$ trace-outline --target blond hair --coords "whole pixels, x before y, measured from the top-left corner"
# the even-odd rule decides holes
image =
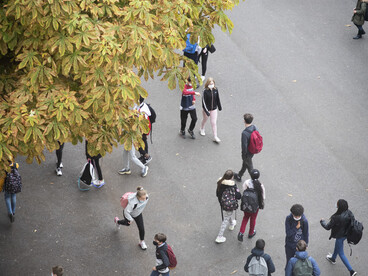
[[[211,77],[210,77],[206,80],[205,87],[206,88],[208,88],[208,85],[211,83],[209,82],[213,82],[215,86],[215,82],[213,78]]]
[[[143,187],[139,186],[137,188],[137,192],[136,196],[139,198],[141,198],[146,195],[147,195],[147,191],[146,190],[145,191]]]

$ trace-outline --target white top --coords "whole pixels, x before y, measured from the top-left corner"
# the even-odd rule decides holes
[[[243,190],[246,190],[248,188],[254,189],[254,187],[252,179],[250,179],[246,180],[243,184]],[[265,189],[263,184],[261,182],[261,186],[263,193],[263,199],[265,200],[266,198],[265,193]]]

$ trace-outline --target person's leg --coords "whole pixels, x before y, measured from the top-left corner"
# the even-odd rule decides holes
[[[224,218],[221,225],[218,235],[218,237],[222,237],[226,228],[228,224],[230,219],[231,219],[231,214],[232,216],[233,211],[223,211],[224,213]]]
[[[182,132],[185,131],[186,124],[189,111],[184,110],[180,110],[181,125],[181,129],[180,129]]]
[[[189,111],[191,118],[191,123],[189,127],[189,130],[192,131],[194,130],[197,120],[197,118],[196,109],[191,110]]]
[[[140,215],[134,218],[135,221],[137,225],[139,232],[140,240],[143,241],[144,241],[145,233],[143,218],[142,213]]]
[[[358,39],[362,37],[363,36],[361,35],[365,33],[362,27],[362,25],[359,25],[355,24],[358,29],[358,34],[354,37],[352,38],[357,39]]]
[[[250,222],[249,235],[253,235],[256,223],[256,220],[259,209],[257,209],[256,213],[252,213],[250,216]]]
[[[342,237],[344,238],[340,238],[336,239],[335,244],[335,248],[334,253],[332,257],[332,258],[336,260],[335,253],[336,252],[340,257],[342,261],[348,270],[351,271],[352,269],[352,268],[347,258],[344,253],[344,242],[346,238],[347,237]]]
[[[286,267],[290,259],[294,256],[296,251],[296,246],[295,248],[291,248],[287,246],[285,246],[286,259],[286,263],[285,268],[286,270]]]
[[[250,213],[246,212],[244,212],[244,214],[241,225],[240,230],[239,232],[243,234],[244,234],[246,226],[251,215]]]
[[[202,69],[202,76],[205,76],[207,67],[208,54],[208,50],[206,53],[203,53],[203,50],[201,55]]]
[[[98,180],[103,180],[102,172],[100,167],[99,162],[100,157],[93,157],[92,160],[94,166],[97,171]]]
[[[125,168],[128,170],[130,170],[130,164],[129,151],[125,150],[124,145],[123,146],[123,164],[125,160]]]
[[[203,117],[201,125],[201,129],[204,129],[204,126],[208,119],[208,117],[204,110],[202,110]]]
[[[11,194],[11,208],[13,216],[15,214],[16,206],[16,194],[14,193],[15,194]]]
[[[62,163],[62,155],[64,144],[65,143],[61,144],[58,140],[59,145],[59,149],[56,150],[57,162],[57,168],[60,168],[60,164]]]
[[[132,147],[130,151],[129,150],[129,154],[133,162],[143,170],[144,170],[145,167],[141,161],[136,157],[135,152],[135,148],[133,144]]]
[[[153,269],[150,275],[151,276],[159,276],[160,274],[158,271],[154,270]]]
[[[211,111],[210,112],[210,119],[213,132],[214,137],[217,137],[217,118],[218,110],[216,109]]]
[[[253,168],[252,157],[248,156],[242,156],[243,161],[241,170],[239,171],[238,176],[241,178],[247,169],[248,169],[249,174],[250,172]]]
[[[145,156],[148,152],[148,148],[146,144],[147,139],[146,134],[142,134],[142,139],[145,144],[145,147],[143,148],[141,147],[137,150],[140,152],[141,156]]]
[[[9,215],[13,214],[12,213],[11,195],[12,194],[10,194],[6,192],[4,192],[4,197],[6,205],[7,210]]]

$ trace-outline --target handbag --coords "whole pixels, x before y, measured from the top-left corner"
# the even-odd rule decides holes
[[[78,188],[82,191],[86,191],[90,190],[91,185],[93,181],[94,179],[95,181],[94,167],[89,160],[83,167],[78,178]]]
[[[212,44],[208,47],[208,51],[211,53],[214,53],[216,50],[215,46]]]

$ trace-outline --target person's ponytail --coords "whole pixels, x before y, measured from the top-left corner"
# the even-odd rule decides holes
[[[255,190],[257,193],[259,205],[259,208],[262,209],[264,208],[264,206],[263,191],[260,181],[257,179],[253,179],[255,180],[252,180]]]

